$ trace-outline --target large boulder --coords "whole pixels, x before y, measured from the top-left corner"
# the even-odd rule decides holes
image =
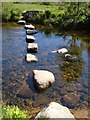
[[[33,76],[34,74],[33,78],[34,76],[34,81],[35,85],[38,90],[42,90],[47,88],[55,81],[55,77],[54,77],[53,73],[45,70],[33,70]]]
[[[36,56],[28,53],[26,55],[26,61],[29,62],[37,62],[38,60]]]
[[[57,53],[62,54],[67,53],[69,51],[65,48],[60,48],[62,49],[58,49],[57,52]]]
[[[31,35],[26,35],[26,42],[31,43],[35,41],[35,37]]]
[[[35,118],[37,119],[40,118],[65,118],[65,120],[68,119],[66,120],[70,120],[72,117],[73,119],[74,120],[76,119],[74,117],[67,107],[63,106],[58,103],[54,102],[51,102],[47,108],[45,108],[40,112],[39,112]]]
[[[28,52],[34,53],[38,51],[38,44],[36,43],[28,43],[28,49],[27,47]]]

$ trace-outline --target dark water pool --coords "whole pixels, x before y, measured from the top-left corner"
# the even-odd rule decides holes
[[[8,25],[4,24],[2,28],[2,98],[5,104],[8,105],[18,105],[18,106],[23,108],[30,107],[32,103],[32,107],[36,108],[37,107],[43,107],[49,103],[51,101],[56,101],[71,108],[86,107],[88,106],[88,87],[89,89],[88,80],[88,57],[90,53],[87,51],[88,43],[81,39],[84,37],[77,36],[79,35],[74,32],[70,33],[64,33],[66,32],[61,33],[57,32],[45,31],[47,29],[41,29],[41,26],[35,26],[39,32],[33,36],[36,38],[35,43],[38,43],[39,47],[38,51],[39,52],[34,54],[38,57],[38,62],[27,63],[25,60],[25,56],[27,52],[26,34],[23,26],[16,26],[9,24]],[[44,69],[52,72],[55,76],[56,81],[55,82],[51,87],[44,91],[40,93],[37,92],[34,87],[32,76],[32,71],[35,69]],[[56,53],[52,53],[52,51],[56,50],[63,47],[65,47],[71,50],[69,51],[78,55],[80,60],[79,62],[67,62],[63,57]],[[70,96],[71,100],[71,101],[66,100]],[[87,34],[85,37],[87,40]],[[71,104],[73,105],[69,105],[69,103]]]

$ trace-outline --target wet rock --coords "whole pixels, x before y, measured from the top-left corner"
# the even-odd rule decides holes
[[[36,95],[32,104],[34,108],[35,106],[35,108],[39,106],[40,107],[46,106],[45,105],[50,103],[51,101],[47,96],[47,95],[42,94],[38,94],[37,97]],[[42,98],[42,99],[41,100],[41,98]]]
[[[35,30],[27,29],[26,32],[26,34],[31,35],[35,34],[39,31]]]
[[[26,55],[26,61],[29,62],[37,62],[38,60],[36,56],[29,53],[27,54]]]
[[[73,116],[67,107],[63,106],[58,103],[54,102],[51,102],[47,108],[45,108],[40,112],[39,112],[35,118],[70,118],[68,119],[73,118],[73,120],[75,120],[74,116]]]
[[[35,27],[31,24],[29,25],[28,25],[23,26],[27,29],[35,29]]]
[[[33,72],[34,82],[37,89],[45,89],[49,87],[49,85],[50,87],[52,83],[55,82],[55,78],[53,74],[53,73],[50,72],[45,70],[33,70]]]
[[[31,43],[35,41],[35,37],[30,35],[26,35],[26,42]]]
[[[78,56],[69,54],[65,54],[65,56],[64,56],[66,60],[70,62],[71,60],[71,62],[75,62],[79,61],[79,60]]]
[[[22,86],[22,88],[21,86],[17,93],[17,96],[21,98],[21,97],[24,98],[31,98],[33,94],[33,92],[29,87],[25,81]]]
[[[36,43],[28,43],[28,50],[27,48],[28,52],[34,53],[38,51],[38,44]]]
[[[60,94],[63,95],[67,94],[67,89],[65,87],[60,89]]]
[[[75,93],[68,93],[68,94],[62,97],[61,100],[62,104],[70,108],[74,108],[80,100],[80,95],[79,95]]]
[[[20,20],[19,19],[18,24],[26,24],[26,21],[24,20]]]
[[[57,53],[61,54],[59,53],[63,54],[68,52],[69,51],[65,48],[60,48],[62,49],[57,50]]]

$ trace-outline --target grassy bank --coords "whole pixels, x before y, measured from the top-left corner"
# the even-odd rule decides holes
[[[77,2],[73,3],[3,3],[2,6],[2,21],[15,21],[15,22],[19,20],[20,16],[21,15],[23,11],[28,10],[43,10],[46,12],[44,13],[39,13],[35,16],[33,18],[33,22],[41,24],[50,25],[55,25],[59,28],[66,29],[85,29],[89,31],[90,27],[90,5],[89,1],[88,3],[82,3]],[[28,17],[27,21],[31,21],[30,20],[29,16],[26,17]]]

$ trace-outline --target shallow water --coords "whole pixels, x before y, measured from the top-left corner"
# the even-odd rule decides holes
[[[26,106],[30,106],[30,102],[32,103],[33,108],[39,107],[43,107],[49,103],[51,101],[56,101],[62,104],[67,106],[68,105],[64,103],[62,99],[66,95],[71,94],[73,97],[72,93],[80,96],[78,98],[79,100],[75,103],[73,103],[74,105],[73,109],[74,108],[84,108],[88,106],[88,87],[89,89],[88,80],[88,56],[90,56],[90,54],[87,50],[88,43],[81,39],[77,34],[73,32],[68,34],[68,32],[66,32],[60,33],[55,31],[53,32],[49,31],[49,32],[44,30],[46,29],[41,29],[41,26],[34,25],[38,29],[38,33],[34,35],[36,39],[34,43],[38,43],[39,48],[37,53],[34,54],[38,57],[38,62],[34,62],[28,63],[25,60],[25,56],[27,52],[26,34],[25,30],[23,26],[17,26],[9,24],[4,24],[2,28],[2,98],[5,104],[8,105],[18,105],[19,107],[26,108]],[[55,82],[51,87],[44,91],[40,93],[37,92],[34,86],[32,76],[32,71],[36,69],[44,69],[52,72],[55,76]],[[67,48],[72,52],[79,55],[80,61],[78,62],[67,62],[63,57],[56,53],[51,52],[63,47]],[[69,106],[68,107],[72,108],[73,107]],[[69,75],[66,74],[68,73]],[[76,98],[77,99],[77,95]],[[72,101],[73,102],[73,98]]]

